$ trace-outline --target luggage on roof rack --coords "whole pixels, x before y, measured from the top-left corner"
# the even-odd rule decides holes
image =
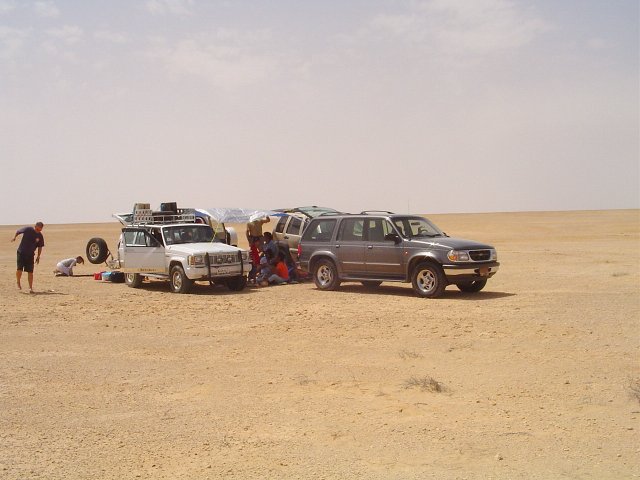
[[[174,201],[170,203],[162,203],[160,207],[160,211],[155,211],[151,209],[149,204],[143,203],[136,203],[133,209],[133,213],[130,225],[140,225],[147,224],[156,225],[182,223],[196,223],[195,209],[189,208],[179,209]]]

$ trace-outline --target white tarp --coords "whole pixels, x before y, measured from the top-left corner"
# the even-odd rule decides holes
[[[286,213],[270,210],[262,210],[243,208],[209,208],[205,209],[196,209],[196,216],[207,216],[219,223],[246,223],[260,218],[271,217],[278,217],[286,215]]]

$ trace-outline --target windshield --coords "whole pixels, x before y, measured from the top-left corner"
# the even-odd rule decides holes
[[[210,226],[194,224],[195,225],[186,225],[166,227],[163,230],[166,245],[190,243],[210,242],[214,241],[214,234],[213,230]]]
[[[445,236],[441,230],[427,219],[420,217],[394,217],[392,221],[402,236],[406,238],[419,237],[434,237]]]

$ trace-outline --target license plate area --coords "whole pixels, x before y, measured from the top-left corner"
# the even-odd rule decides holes
[[[478,270],[479,275],[485,277],[483,276],[488,276],[490,272],[490,267],[480,267]]]

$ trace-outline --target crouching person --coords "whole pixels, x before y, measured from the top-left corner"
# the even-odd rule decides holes
[[[278,253],[276,257],[276,262],[273,269],[273,273],[268,277],[268,284],[280,285],[289,281],[289,274],[287,266],[284,260],[282,253]]]
[[[79,256],[78,257],[65,259],[57,263],[56,268],[53,273],[58,276],[73,276],[73,267],[77,264],[83,264],[84,262],[83,257]]]

